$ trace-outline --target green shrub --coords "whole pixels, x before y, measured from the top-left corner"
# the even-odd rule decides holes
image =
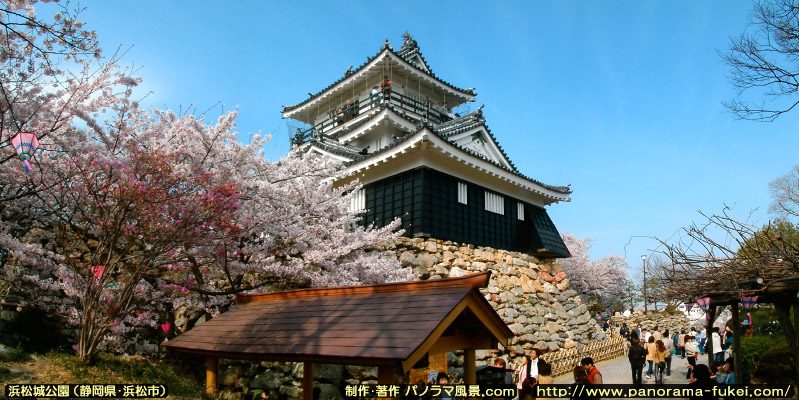
[[[742,357],[743,362],[749,365],[754,380],[764,383],[790,383],[790,379],[794,376],[793,369],[793,357],[784,335],[758,335],[750,338],[743,338],[741,343]]]
[[[787,343],[784,341],[776,346],[769,349],[761,355],[761,362],[756,365],[753,376],[755,379],[764,383],[775,384],[790,384],[794,375],[794,366],[792,353]]]

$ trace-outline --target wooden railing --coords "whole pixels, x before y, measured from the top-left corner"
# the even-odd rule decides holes
[[[384,104],[389,104],[393,107],[411,113],[417,119],[425,119],[437,124],[451,120],[451,116],[447,115],[441,108],[433,105],[426,101],[421,101],[397,92],[393,91],[389,97],[382,92],[375,97],[367,96],[363,99],[355,98],[349,108],[342,108],[340,115],[338,110],[328,112],[327,118],[310,128],[296,132],[291,132],[290,139],[292,145],[300,145],[310,140],[313,135],[328,134],[336,128],[359,115],[369,111]]]
[[[552,365],[552,375],[553,377],[571,373],[584,357],[591,357],[596,364],[600,361],[614,359],[619,357],[626,356],[628,349],[628,341],[624,338],[614,332],[606,339],[600,342],[596,342],[585,345],[580,348],[562,349],[542,355],[541,358]]]

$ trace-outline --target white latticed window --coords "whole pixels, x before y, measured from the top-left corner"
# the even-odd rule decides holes
[[[365,210],[366,198],[365,193],[365,189],[362,188],[355,193],[351,199],[349,210],[352,212]]]
[[[468,204],[468,191],[467,186],[466,184],[462,182],[458,182],[458,202],[462,204]]]
[[[504,199],[502,196],[486,191],[485,194],[485,210],[499,214],[504,215]]]
[[[518,219],[523,221],[524,219],[524,204],[520,202],[517,202],[517,217]]]

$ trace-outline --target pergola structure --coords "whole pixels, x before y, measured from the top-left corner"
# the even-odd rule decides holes
[[[672,259],[679,261],[669,270],[664,270],[665,290],[670,297],[682,299],[688,303],[704,297],[710,298],[706,326],[709,333],[712,329],[712,325],[722,307],[731,306],[734,339],[733,343],[734,365],[735,371],[742,371],[741,350],[742,333],[740,328],[739,305],[742,295],[751,296],[758,296],[758,303],[770,303],[774,305],[790,348],[794,354],[795,380],[799,383],[799,274],[795,259],[781,259],[755,260],[751,257],[709,259],[700,257],[695,259],[685,257]],[[712,364],[713,343],[709,340],[706,352],[708,356],[708,364]],[[793,321],[790,316],[790,307],[794,308]]]
[[[477,289],[487,287],[491,271],[455,278],[361,286],[296,290],[254,295],[238,295],[235,307],[215,318],[163,344],[174,354],[191,353],[206,357],[208,393],[216,392],[219,358],[299,362],[304,362],[303,398],[311,400],[313,391],[313,367],[314,363],[377,366],[379,384],[392,384],[419,361],[426,360],[428,356],[456,350],[465,350],[464,377],[466,384],[476,384],[475,350],[494,348],[499,344],[505,346],[513,333]]]

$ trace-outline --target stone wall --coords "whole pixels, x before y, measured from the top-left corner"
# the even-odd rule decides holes
[[[492,270],[492,276],[488,287],[481,290],[485,297],[514,333],[509,350],[511,359],[534,347],[549,351],[571,348],[607,338],[575,291],[568,288],[569,280],[561,266],[550,261],[543,261],[527,254],[432,239],[401,238],[393,248],[403,266],[410,267],[423,279],[432,279],[462,276],[466,274]],[[487,358],[489,352],[479,352],[478,357]]]
[[[662,331],[668,329],[671,335],[675,334],[675,330],[680,331],[684,330],[689,331],[691,326],[691,322],[687,318],[681,311],[673,314],[664,313],[646,314],[646,315],[639,311],[637,311],[628,317],[612,317],[611,323],[617,331],[624,322],[631,329],[635,327],[639,324],[650,331],[657,327]]]

